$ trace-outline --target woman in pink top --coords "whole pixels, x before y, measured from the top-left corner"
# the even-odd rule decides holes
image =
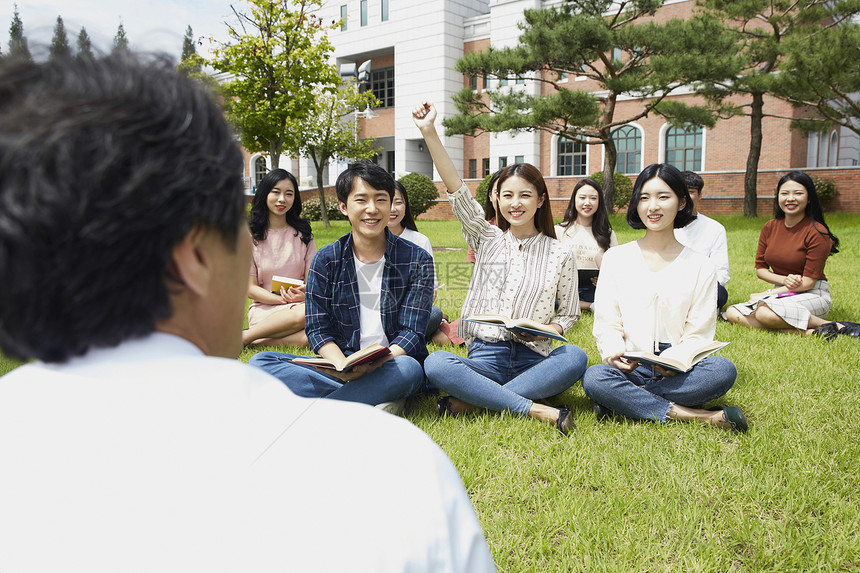
[[[297,346],[306,346],[304,302],[304,285],[286,290],[282,287],[277,293],[271,291],[272,276],[276,275],[305,281],[310,263],[317,250],[312,236],[310,222],[300,216],[302,205],[295,177],[284,169],[275,169],[266,174],[258,185],[252,204],[249,225],[254,242],[248,292],[248,297],[253,300],[248,312],[249,329],[243,332],[243,343]]]

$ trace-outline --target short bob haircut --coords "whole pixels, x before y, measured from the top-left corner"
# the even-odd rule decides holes
[[[538,209],[534,217],[534,224],[538,231],[552,238],[556,238],[550,202],[545,182],[539,170],[533,165],[526,163],[520,163],[506,166],[500,173],[495,189],[495,193],[498,199],[500,189],[506,180],[515,176],[520,177],[535,188],[539,199],[543,197],[543,203]],[[499,212],[495,223],[503,231],[507,231],[510,227],[509,221]]]
[[[395,190],[400,192],[404,206],[404,215],[401,221],[401,225],[405,228],[418,232],[417,227],[413,217],[409,203],[408,193],[402,183],[396,180],[394,182]]]
[[[302,209],[302,202],[296,178],[288,171],[278,168],[266,173],[258,185],[252,201],[249,220],[249,225],[254,242],[265,240],[268,231],[269,221],[269,211],[267,203],[268,196],[272,189],[281,181],[286,179],[291,182],[295,191],[293,203],[290,209],[285,213],[286,223],[300,234],[303,243],[308,244],[312,238],[311,226],[308,220],[300,217]]]
[[[809,175],[801,171],[793,171],[782,176],[778,182],[774,199],[774,217],[778,219],[785,219],[785,214],[780,207],[778,202],[779,198],[779,189],[788,181],[793,181],[803,185],[807,192],[808,198],[805,214],[813,220],[817,230],[822,234],[827,234],[832,240],[831,254],[838,253],[839,240],[830,230],[824,219],[823,212],[814,182]],[[819,224],[824,227],[825,233],[818,228]]]
[[[347,169],[339,175],[336,181],[335,188],[338,201],[346,204],[348,197],[353,189],[353,184],[356,177],[363,179],[369,186],[377,190],[383,190],[387,192],[392,202],[394,195],[394,179],[386,170],[370,161],[364,159],[348,165]]]
[[[172,317],[172,293],[180,288],[180,279],[171,271],[172,249],[196,226],[221,236],[226,249],[236,252],[239,230],[246,227],[242,155],[217,103],[198,83],[177,73],[170,58],[120,52],[103,57],[54,59],[38,63],[8,56],[0,60],[0,346],[9,357],[58,362],[86,353],[90,348],[107,347],[154,332],[157,322]],[[56,276],[47,296],[34,296],[33,288]]]
[[[637,209],[643,187],[646,182],[656,177],[668,185],[683,204],[674,219],[673,228],[683,228],[697,217],[692,213],[693,205],[683,175],[676,167],[667,163],[656,163],[648,166],[641,172],[635,181],[627,212],[627,222],[630,227],[640,230],[646,228],[639,215]]]

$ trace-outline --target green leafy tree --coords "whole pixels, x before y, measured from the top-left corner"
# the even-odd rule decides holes
[[[704,86],[699,91],[721,110],[722,115],[746,116],[750,118],[750,145],[747,158],[744,189],[744,215],[751,217],[757,216],[757,176],[762,144],[762,119],[768,115],[764,108],[764,96],[784,94],[789,85],[780,72],[780,63],[785,57],[789,46],[807,51],[809,56],[818,59],[822,52],[814,53],[817,46],[815,39],[824,28],[832,27],[860,11],[860,2],[853,0],[700,0],[700,4],[707,12],[725,23],[722,35],[736,41],[742,60],[742,66],[738,73],[726,76],[723,80]],[[744,102],[739,104],[732,103],[732,96],[740,96]],[[851,66],[856,69],[856,58]]]
[[[72,55],[71,49],[62,17],[58,15],[54,31],[52,42],[50,48],[50,58],[66,58]]]
[[[92,44],[88,34],[86,31],[85,27],[82,27],[78,35],[77,42],[77,57],[82,58],[88,58],[92,59],[94,55],[92,48]]]
[[[15,4],[13,18],[10,26],[9,39],[9,56],[23,58],[28,60],[32,59],[28,46],[27,38],[24,35],[23,25],[18,10],[17,4]]]
[[[120,23],[113,41],[113,51],[116,52],[129,51],[129,44],[127,36],[122,23]]]
[[[209,74],[202,70],[207,63],[205,59],[197,53],[196,46],[191,26],[189,25],[186,30],[183,42],[180,62],[177,64],[176,69],[182,74],[189,78],[194,79],[209,89],[217,92],[219,88],[218,82]]]
[[[325,33],[333,25],[324,23],[313,11],[320,6],[320,0],[304,0],[297,2],[282,0],[247,0],[251,13],[240,12],[233,8],[239,23],[227,26],[230,42],[215,49],[212,64],[215,69],[232,74],[232,79],[223,84],[227,116],[238,129],[242,144],[248,151],[268,153],[273,168],[278,168],[281,153],[297,154],[302,147],[302,138],[299,128],[314,106],[321,89],[333,91],[339,83],[338,71],[328,60],[333,49]]]
[[[415,218],[417,218],[432,207],[438,197],[438,190],[433,182],[431,178],[421,173],[413,172],[402,177],[398,180],[406,189],[409,200],[410,210]]]
[[[716,116],[707,106],[688,106],[666,99],[688,84],[724,77],[734,71],[733,41],[718,33],[722,26],[716,19],[702,15],[687,20],[673,19],[662,23],[652,18],[665,0],[571,0],[555,8],[525,10],[518,46],[467,54],[457,62],[457,70],[467,75],[490,75],[511,80],[524,75],[545,85],[538,95],[506,87],[491,91],[487,97],[465,89],[454,98],[459,114],[443,121],[448,134],[473,134],[480,131],[513,132],[541,130],[587,144],[599,144],[604,146],[604,194],[608,204],[612,204],[614,193],[613,176],[618,154],[611,133],[617,128],[652,114],[669,114],[672,125],[714,125]],[[584,76],[598,86],[592,91],[570,89],[558,80],[568,76]],[[641,97],[642,106],[622,115],[616,105],[623,93]]]
[[[323,181],[324,170],[329,161],[336,157],[348,157],[353,159],[368,158],[376,154],[373,139],[358,139],[356,123],[348,116],[370,106],[378,105],[378,101],[370,91],[359,92],[352,81],[344,84],[333,94],[322,89],[300,126],[301,152],[312,160],[315,167],[319,201],[324,204],[325,200]],[[329,226],[327,212],[323,208],[320,215],[325,227]]]

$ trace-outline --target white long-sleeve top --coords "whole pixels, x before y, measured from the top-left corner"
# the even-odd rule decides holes
[[[679,242],[708,257],[711,262],[715,267],[719,284],[725,285],[730,280],[730,273],[726,230],[721,224],[713,219],[699,213],[696,218],[684,227],[674,230],[675,237]]]
[[[479,314],[500,314],[514,318],[529,318],[543,324],[558,323],[565,332],[577,322],[580,316],[575,258],[569,246],[542,233],[521,241],[512,235],[487,222],[480,204],[473,199],[464,183],[456,193],[448,193],[454,215],[461,223],[466,241],[476,254],[476,262],[462,310],[463,317]],[[508,332],[500,327],[481,325],[460,321],[458,335],[467,339],[467,346],[477,337],[488,342],[496,342],[510,338]],[[552,341],[544,338],[523,344],[543,356],[548,356],[552,349]]]
[[[608,250],[604,255],[593,308],[594,316],[593,332],[602,359],[627,351],[653,351],[658,343],[668,343],[673,346],[662,354],[667,357],[682,357],[688,352],[713,340],[716,326],[716,271],[708,258],[687,247],[667,266],[656,273],[649,270],[638,243],[634,241]]]

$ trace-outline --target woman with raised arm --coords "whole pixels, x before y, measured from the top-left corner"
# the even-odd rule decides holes
[[[727,310],[726,317],[730,322],[753,328],[796,333],[807,335],[816,334],[832,339],[838,333],[860,337],[860,325],[848,322],[829,322],[824,319],[831,308],[831,296],[824,269],[828,256],[838,252],[839,241],[825,223],[819,199],[812,178],[800,171],[793,171],[779,179],[774,206],[774,218],[765,224],[760,235],[755,264],[757,277],[773,286],[765,291],[751,294],[748,302],[734,305]]]
[[[437,113],[433,105],[425,102],[413,110],[413,119],[420,130],[448,192],[453,212],[462,225],[464,235],[476,254],[476,263],[462,311],[462,317],[490,313],[533,320],[562,335],[576,323],[579,317],[575,263],[570,249],[555,239],[547,190],[540,172],[529,164],[511,165],[500,174],[496,187],[498,227],[487,222],[480,204],[473,199],[444,148],[434,125]],[[587,357],[580,348],[568,343],[553,349],[550,339],[526,333],[516,334],[502,327],[473,323],[462,320],[459,334],[468,340],[468,358],[444,351],[433,352],[425,362],[425,374],[433,384],[451,395],[438,399],[438,414],[459,414],[478,407],[530,416],[552,423],[564,435],[573,427],[573,417],[568,408],[547,406],[536,401],[556,395],[571,387],[581,376],[587,364]]]
[[[618,246],[617,237],[611,228],[600,185],[595,179],[585,178],[575,185],[562,222],[554,228],[558,239],[572,247],[576,258],[577,270],[599,270],[604,252],[611,247]],[[580,280],[578,292],[581,309],[591,309],[596,290],[597,277],[593,277],[587,282]]]
[[[276,275],[305,281],[310,263],[317,251],[308,220],[300,217],[302,205],[295,177],[284,169],[274,169],[265,175],[258,185],[252,203],[249,224],[253,240],[253,259],[249,277],[248,297],[253,300],[248,311],[249,328],[243,332],[243,343],[296,346],[308,346],[305,334],[304,286],[281,288],[279,293],[270,292],[272,277]]]
[[[699,421],[723,428],[744,432],[748,425],[740,410],[733,406],[720,406],[710,410],[701,409],[701,405],[722,396],[733,386],[737,373],[734,363],[723,357],[709,355],[683,373],[627,358],[630,353],[644,352],[681,360],[713,341],[716,327],[716,271],[709,259],[678,242],[673,231],[693,220],[691,199],[680,171],[670,164],[652,164],[640,173],[635,183],[627,214],[627,222],[632,228],[646,230],[643,238],[608,250],[604,255],[595,299],[593,332],[603,363],[589,368],[583,378],[583,388],[598,418],[606,417],[611,411],[633,419],[660,421]]]

